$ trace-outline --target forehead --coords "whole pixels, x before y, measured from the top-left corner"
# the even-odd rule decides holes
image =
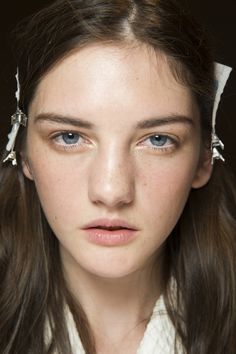
[[[193,115],[197,110],[196,103],[190,90],[176,81],[170,69],[167,58],[163,55],[144,45],[112,45],[94,44],[78,50],[69,55],[58,63],[44,76],[39,84],[30,108],[30,114],[49,112],[60,112],[61,114],[80,115],[92,116],[98,111],[102,114],[111,116],[114,112],[131,116],[136,113],[142,116],[156,114],[169,114],[176,113],[186,115]]]

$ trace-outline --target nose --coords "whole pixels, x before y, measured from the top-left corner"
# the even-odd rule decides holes
[[[94,160],[92,168],[90,170],[88,189],[89,199],[96,204],[102,205],[108,209],[120,207],[132,203],[134,196],[134,173],[131,160],[127,153],[123,152],[119,149],[108,149],[103,153],[99,153]]]

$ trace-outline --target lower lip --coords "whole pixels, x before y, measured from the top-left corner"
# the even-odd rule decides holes
[[[85,230],[88,236],[89,241],[96,244],[106,246],[115,246],[124,245],[132,241],[136,236],[137,231],[136,230],[128,229],[122,229],[110,231],[105,229],[91,228],[92,229],[87,229]]]

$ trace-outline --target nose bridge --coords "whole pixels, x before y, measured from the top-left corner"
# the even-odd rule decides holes
[[[88,190],[91,201],[98,203],[102,203],[108,207],[113,207],[119,204],[126,204],[132,202],[134,195],[134,178],[131,159],[129,153],[124,149],[122,149],[120,145],[113,142],[114,143],[108,144],[102,148],[98,149],[97,154],[93,161],[93,165],[90,171],[89,182],[89,186]]]

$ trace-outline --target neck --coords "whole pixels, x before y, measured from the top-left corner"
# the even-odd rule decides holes
[[[146,324],[150,318],[154,306],[163,289],[163,265],[164,257],[162,253],[158,258],[151,261],[145,267],[123,277],[117,278],[106,278],[97,276],[86,271],[77,264],[72,266],[73,261],[69,262],[65,255],[62,255],[62,261],[66,280],[70,290],[75,298],[80,304],[84,310],[93,331],[97,333],[102,330],[104,334],[109,333],[110,338],[114,329],[114,336],[120,333],[120,337],[140,324]]]

